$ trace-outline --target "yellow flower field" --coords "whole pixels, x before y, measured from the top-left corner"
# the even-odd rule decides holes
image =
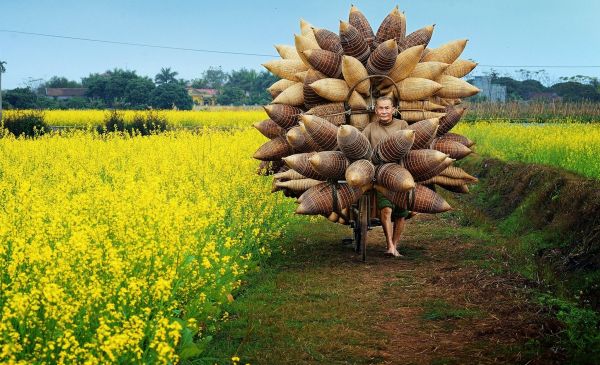
[[[146,137],[109,136],[103,137],[85,132],[31,139],[0,138],[0,241],[0,363],[58,363],[87,364],[112,363],[169,363],[198,354],[206,344],[213,323],[220,319],[220,305],[232,298],[230,293],[240,285],[240,277],[269,253],[269,243],[276,241],[285,227],[293,209],[276,194],[270,195],[270,180],[255,174],[257,162],[249,157],[264,140],[256,131],[218,132],[205,130],[198,134],[182,131]]]
[[[506,160],[514,160],[529,163],[537,163],[557,166],[580,174],[587,177],[600,178],[600,124],[584,123],[578,123],[526,124],[489,122],[481,121],[474,123],[460,123],[454,128],[453,132],[464,134],[476,142],[475,149],[478,153]]]

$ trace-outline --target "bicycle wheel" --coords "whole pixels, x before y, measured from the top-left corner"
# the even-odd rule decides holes
[[[366,257],[367,235],[369,222],[369,211],[370,207],[368,194],[364,194],[360,199],[359,204],[359,210],[358,225],[360,233],[359,241],[356,243],[360,245],[360,253],[362,257],[362,262],[366,262]]]

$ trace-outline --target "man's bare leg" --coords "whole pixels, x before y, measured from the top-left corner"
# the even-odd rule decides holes
[[[392,208],[386,207],[381,210],[381,221],[385,237],[386,237],[387,251],[385,252],[394,256],[400,256],[397,250],[393,240],[393,229],[391,217],[392,213]]]
[[[401,218],[396,219],[394,223],[393,235],[393,239],[394,247],[397,249],[399,243],[403,232],[405,227],[405,222],[406,222],[404,217],[399,217]]]

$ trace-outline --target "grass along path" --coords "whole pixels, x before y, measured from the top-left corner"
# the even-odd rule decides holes
[[[472,227],[462,227],[457,224],[457,212],[435,216],[421,215],[409,222],[400,251],[407,257],[399,259],[385,257],[381,227],[369,232],[368,262],[364,265],[351,249],[342,247],[340,240],[349,234],[349,228],[322,221],[315,223],[298,223],[289,234],[291,244],[273,256],[269,267],[249,278],[248,282],[227,307],[228,317],[211,343],[204,359],[194,363],[231,363],[231,356],[239,356],[241,364],[403,364],[526,363],[552,363],[549,357],[540,352],[539,339],[554,326],[528,298],[527,283],[507,273],[502,257],[510,254],[494,248],[499,238]]]

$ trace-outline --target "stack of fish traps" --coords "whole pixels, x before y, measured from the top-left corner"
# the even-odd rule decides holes
[[[263,64],[266,68],[281,79],[267,88],[274,100],[264,107],[270,119],[253,124],[269,140],[256,151],[254,158],[262,160],[258,173],[273,174],[273,192],[282,190],[286,196],[298,198],[297,214],[321,214],[336,222],[345,223],[349,207],[358,201],[362,194],[374,188],[402,208],[421,213],[440,213],[452,208],[436,191],[435,186],[457,193],[468,193],[468,184],[478,181],[459,167],[453,166],[453,162],[470,154],[473,141],[449,131],[458,123],[465,111],[460,99],[476,94],[480,90],[461,79],[475,68],[476,63],[459,58],[467,43],[465,39],[452,41],[435,48],[427,48],[435,26],[427,26],[406,35],[406,16],[395,7],[374,33],[366,17],[352,5],[348,22],[340,21],[339,34],[300,21],[301,33],[295,36],[295,45],[275,45],[281,58]],[[397,108],[397,117],[408,122],[408,127],[391,135],[374,147],[361,132],[370,122],[376,122],[374,111],[375,100],[382,95],[392,97]]]

